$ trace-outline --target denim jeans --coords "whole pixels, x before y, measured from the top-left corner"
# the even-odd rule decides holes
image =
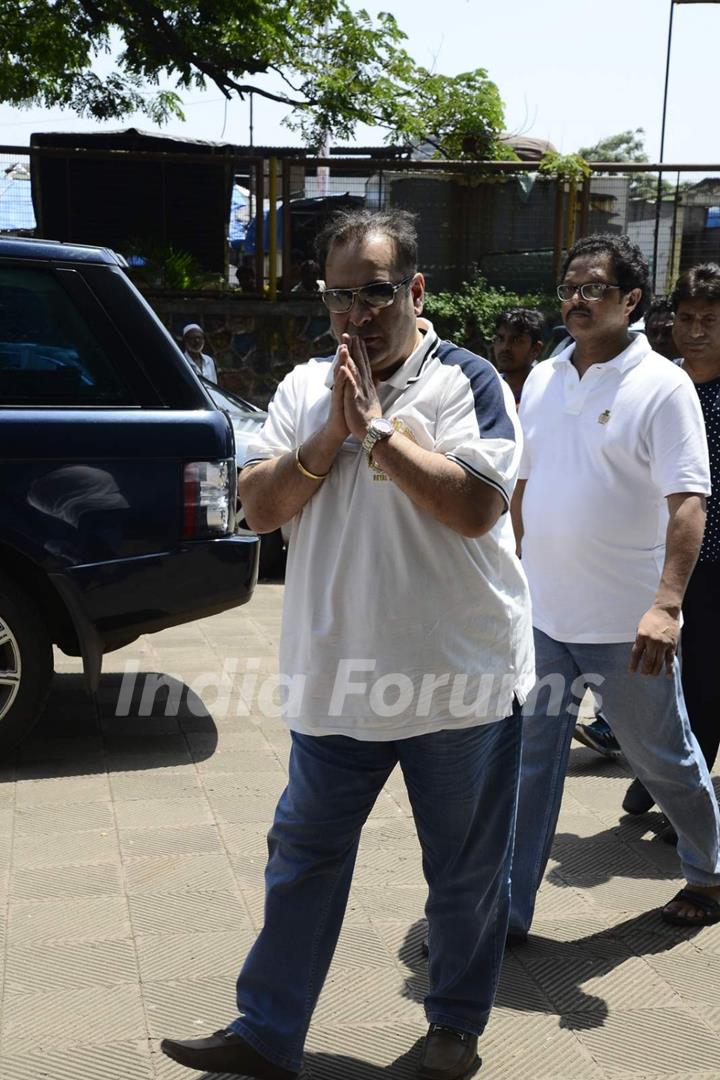
[[[510,933],[523,934],[530,929],[537,894],[549,856],[559,813],[570,745],[585,682],[601,697],[602,711],[607,718],[629,764],[678,832],[678,851],[684,876],[691,885],[720,885],[720,814],[707,767],[690,727],[681,689],[679,665],[675,660],[674,676],[649,676],[627,672],[632,643],[590,644],[561,643],[535,629],[537,683],[524,708],[523,745],[515,847],[512,870]]]
[[[512,716],[496,723],[458,730],[441,731],[394,742],[365,742],[338,735],[317,737],[293,733],[288,785],[279,802],[269,835],[264,926],[249,954],[237,980],[238,1019],[229,1025],[268,1059],[285,1068],[299,1071],[308,1026],[334,953],[344,915],[362,827],[396,763],[402,768],[422,850],[423,868],[429,890],[426,911],[429,933],[429,992],[424,1003],[428,1020],[480,1035],[485,1027],[494,999],[505,940],[509,907],[509,883],[518,783],[522,721],[518,707]]]

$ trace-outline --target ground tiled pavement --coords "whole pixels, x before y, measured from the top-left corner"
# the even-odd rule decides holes
[[[233,1016],[233,977],[261,921],[264,836],[284,781],[288,740],[280,719],[259,719],[257,693],[275,662],[282,589],[264,585],[247,608],[141,640],[106,660],[98,718],[84,697],[76,663],[62,658],[46,720],[13,762],[0,764],[0,948],[2,957],[1,1080],[179,1080],[192,1075],[159,1055],[159,1038],[206,1033]],[[619,807],[627,779],[624,768],[574,748],[559,829],[530,944],[507,953],[496,1009],[482,1044],[485,1080],[718,1080],[720,1064],[720,926],[692,933],[666,928],[653,910],[675,891],[679,878],[675,852],[656,838],[658,815],[619,820]],[[402,778],[395,773],[366,826],[343,937],[312,1026],[305,1073],[312,1080],[368,1080],[413,1077],[424,1020],[420,1004],[427,982],[421,953],[423,894],[419,855]],[[170,673],[168,717],[161,692],[147,717],[147,673]],[[216,683],[228,656],[248,681]],[[131,694],[119,674],[128,663],[138,674]]]

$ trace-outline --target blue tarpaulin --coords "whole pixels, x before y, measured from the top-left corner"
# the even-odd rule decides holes
[[[19,230],[33,230],[36,224],[31,195],[31,184],[28,171],[22,166],[15,166],[0,174],[0,232],[5,232]]]

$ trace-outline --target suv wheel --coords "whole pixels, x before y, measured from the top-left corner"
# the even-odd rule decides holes
[[[35,601],[24,591],[4,576],[0,574],[0,750],[4,751],[12,748],[29,732],[41,715],[48,693],[53,671],[52,644]]]

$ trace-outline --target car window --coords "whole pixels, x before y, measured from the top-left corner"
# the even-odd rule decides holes
[[[45,405],[106,406],[135,404],[134,397],[114,364],[93,333],[71,298],[51,271],[0,266],[0,405]]]

